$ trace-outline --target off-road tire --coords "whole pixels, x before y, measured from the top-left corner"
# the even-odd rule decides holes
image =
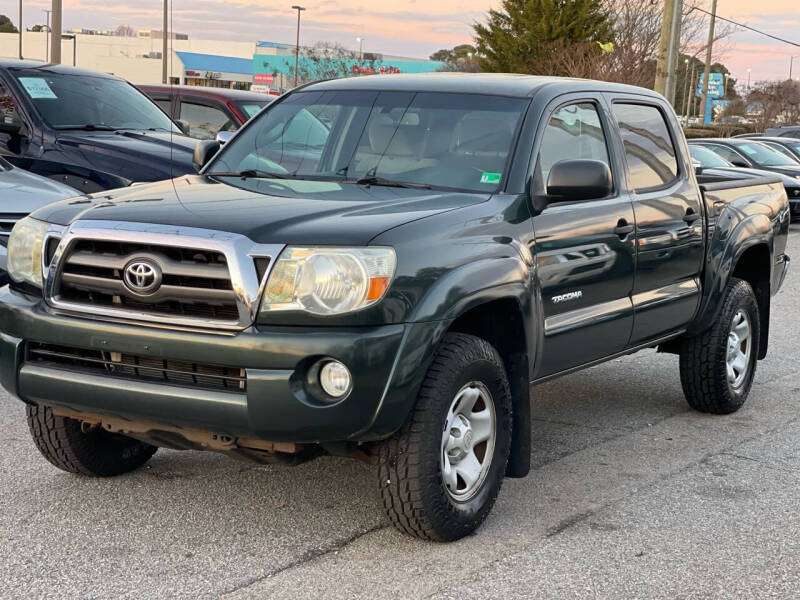
[[[502,485],[510,450],[512,419],[512,401],[505,369],[499,354],[489,343],[475,336],[451,332],[445,336],[420,388],[416,405],[404,426],[391,438],[379,446],[378,454],[378,477],[380,494],[387,515],[397,529],[415,537],[436,541],[453,541],[472,533],[484,520],[491,509]],[[491,393],[495,408],[495,436],[494,453],[483,483],[474,496],[465,502],[455,502],[446,490],[441,471],[442,434],[450,404],[458,390],[471,381],[482,382]]]
[[[685,339],[680,350],[680,375],[684,394],[689,405],[696,410],[707,413],[720,414],[730,414],[741,408],[748,396],[755,374],[759,344],[759,309],[755,295],[749,283],[733,277],[728,284],[723,295],[721,311],[715,323],[701,335]],[[728,382],[726,371],[726,356],[728,336],[733,319],[739,310],[744,310],[750,319],[752,348],[746,378],[738,389],[732,389]]]
[[[55,415],[50,407],[27,405],[26,410],[28,424],[34,443],[43,456],[52,464],[61,470],[90,477],[108,477],[122,474],[133,470],[143,465],[156,452],[157,447],[123,436],[107,432],[97,427],[83,432],[80,421]]]

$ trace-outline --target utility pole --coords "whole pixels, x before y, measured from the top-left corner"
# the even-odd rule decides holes
[[[306,9],[304,7],[297,5],[293,5],[292,8],[293,10],[297,10],[297,23],[296,38],[295,61],[294,86],[296,87],[298,83],[298,75],[299,53],[299,43],[300,21],[300,13]]]
[[[49,42],[51,33],[50,20],[51,10],[45,9],[42,11],[46,13],[46,47],[45,62],[48,62],[50,57],[49,48]]]
[[[682,10],[682,0],[665,0],[658,54],[656,71],[655,90],[665,96],[674,105],[675,96],[677,64],[680,37]]]
[[[710,122],[710,116],[707,112],[708,92],[713,45],[717,4],[717,0],[713,0],[709,27],[708,40],[706,51],[702,96],[700,110],[700,114],[703,118],[703,123]]]
[[[23,22],[22,24],[23,16],[23,9],[22,0],[19,0],[19,20],[18,24],[19,34],[19,47],[18,56],[21,61],[23,58]]]
[[[52,0],[52,19],[50,53],[50,62],[54,64],[61,64],[61,46],[62,24],[62,0]]]
[[[169,27],[168,16],[168,0],[164,0],[163,5],[163,15],[162,38],[162,84],[168,84],[168,31]]]
[[[694,108],[694,98],[696,91],[694,86],[695,66],[694,60],[692,62],[692,66],[691,75],[688,81],[687,92],[685,100],[685,110],[687,117],[687,125],[688,123],[688,118],[690,114],[690,110]]]

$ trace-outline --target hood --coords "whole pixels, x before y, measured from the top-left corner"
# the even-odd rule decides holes
[[[796,178],[800,175],[800,169],[793,175],[785,174],[781,172],[751,168],[729,167],[715,167],[713,168],[704,168],[702,172],[707,173],[713,172],[730,173],[746,178],[754,178],[767,176],[780,178],[786,187],[800,187],[800,179]]]
[[[800,181],[794,178],[800,176],[800,165],[797,166],[768,166],[760,167],[760,169],[768,172],[780,174],[785,175],[790,177],[796,181]]]
[[[364,245],[380,233],[403,224],[435,214],[488,200],[489,194],[449,192],[295,180],[247,180],[247,190],[201,176],[187,176],[175,180],[128,188],[54,204],[37,211],[36,218],[65,226],[77,219],[149,223],[210,229],[241,234],[258,243],[345,245]]]
[[[65,185],[18,168],[3,170],[0,166],[0,213],[21,214],[27,214],[50,203],[80,195],[78,191]]]
[[[149,182],[169,179],[194,172],[192,157],[197,141],[186,136],[164,132],[133,130],[122,130],[114,132],[100,131],[67,131],[58,131],[57,144],[64,150],[82,155],[85,165],[103,172],[113,173],[135,182]]]

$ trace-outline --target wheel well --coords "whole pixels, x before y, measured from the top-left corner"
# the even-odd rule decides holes
[[[742,254],[733,270],[732,277],[747,281],[754,290],[759,309],[760,318],[759,359],[763,359],[767,353],[769,333],[769,322],[771,287],[770,277],[771,273],[769,247],[765,244],[759,244],[749,248]]]
[[[524,477],[530,471],[530,399],[528,353],[525,332],[525,326],[519,302],[514,297],[490,301],[473,308],[461,315],[451,324],[449,331],[473,335],[489,342],[499,353],[504,365],[511,389],[513,413],[512,436],[512,447],[506,474],[511,477]]]

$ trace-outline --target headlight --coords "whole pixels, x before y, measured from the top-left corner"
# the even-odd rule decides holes
[[[43,283],[42,262],[43,241],[50,224],[28,217],[26,217],[16,223],[9,238],[8,245],[7,267],[9,275],[15,281],[28,283],[37,287],[41,288]]]
[[[394,250],[386,247],[350,248],[319,247],[315,248],[289,247],[282,252],[269,277],[262,304],[262,311],[299,310],[318,315],[336,315],[359,310],[375,303],[383,297],[395,272],[396,258]]]

